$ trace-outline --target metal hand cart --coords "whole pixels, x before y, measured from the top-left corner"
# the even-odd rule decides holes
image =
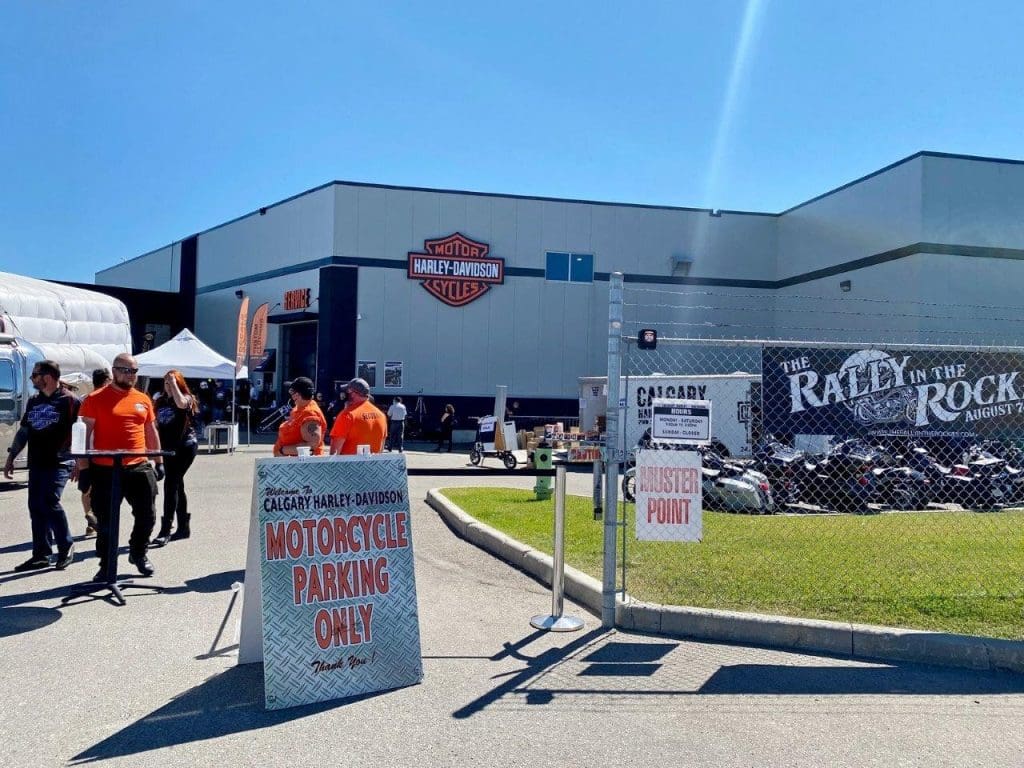
[[[484,457],[493,456],[502,461],[506,469],[513,470],[521,462],[525,465],[528,459],[526,450],[504,449],[500,450],[496,448],[496,433],[497,421],[492,415],[478,419],[476,439],[469,455],[470,461],[474,466],[480,465]],[[514,422],[505,422],[502,426],[502,436],[504,445],[517,445],[517,440]]]
[[[257,434],[268,434],[276,432],[281,422],[285,420],[290,413],[291,409],[291,404],[285,404],[279,407],[271,409],[268,414],[263,417],[256,428]]]

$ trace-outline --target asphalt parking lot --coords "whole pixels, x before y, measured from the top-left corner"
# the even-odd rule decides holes
[[[586,620],[578,634],[543,634],[530,628],[529,617],[550,610],[550,593],[539,583],[455,536],[422,500],[430,487],[497,482],[492,478],[409,478],[425,677],[421,685],[359,698],[270,712],[263,710],[261,666],[237,666],[235,638],[239,607],[230,586],[243,580],[253,458],[270,453],[268,446],[254,446],[232,454],[201,454],[188,478],[194,537],[151,552],[160,591],[131,590],[126,607],[86,598],[68,599],[70,585],[90,578],[97,568],[90,541],[79,542],[79,560],[67,570],[13,574],[10,569],[29,555],[29,528],[24,487],[0,489],[0,658],[0,766],[54,766],[88,763],[137,766],[336,765],[682,765],[1019,766],[1024,752],[1024,676],[876,663],[605,631],[596,617],[569,603],[566,610]],[[410,467],[469,467],[465,455],[412,452]],[[69,487],[64,498],[76,535],[85,531],[76,491]],[[589,495],[590,475],[571,474],[569,491]],[[534,478],[511,475],[500,483],[530,487]],[[133,571],[122,556],[121,572]]]

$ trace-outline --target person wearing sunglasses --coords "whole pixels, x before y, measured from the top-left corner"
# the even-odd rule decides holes
[[[326,432],[326,420],[314,396],[314,383],[307,377],[298,377],[288,385],[288,395],[293,407],[287,418],[279,427],[277,440],[273,449],[274,456],[297,456],[299,447],[309,447],[312,455],[322,455]]]
[[[28,401],[18,434],[8,454],[3,473],[8,479],[12,476],[14,459],[27,442],[28,449],[28,501],[32,534],[32,553],[29,559],[14,568],[17,573],[50,567],[53,545],[57,546],[56,570],[64,570],[74,561],[74,542],[61,498],[65,486],[74,469],[70,455],[71,427],[78,415],[78,400],[60,381],[60,366],[52,360],[45,360],[35,364],[31,374],[31,381],[37,392]]]
[[[84,400],[80,410],[95,450],[110,451],[159,451],[161,446],[152,402],[145,394],[135,388],[138,372],[136,361],[130,354],[120,354],[113,361],[111,383]],[[148,556],[149,542],[156,522],[155,503],[158,480],[162,480],[165,474],[161,456],[155,457],[155,467],[143,456],[124,458],[121,482],[122,494],[132,509],[134,523],[129,542],[129,560],[143,576],[152,575],[155,570]],[[102,580],[105,572],[113,476],[113,459],[108,457],[92,457],[90,469],[92,488],[92,508],[98,519],[96,549],[101,564],[96,580]],[[87,463],[79,460],[80,468]]]

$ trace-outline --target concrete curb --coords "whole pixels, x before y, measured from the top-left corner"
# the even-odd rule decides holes
[[[534,549],[476,520],[452,502],[437,489],[430,489],[425,502],[438,512],[451,529],[470,542],[532,576],[547,586],[551,585],[553,566],[553,557]],[[602,585],[598,580],[567,565],[565,571],[565,595],[584,607],[593,614],[600,616],[602,605]]]
[[[616,626],[628,630],[719,642],[756,645],[805,652],[819,652],[875,661],[910,662],[988,671],[1006,671],[1024,674],[1024,642],[955,634],[688,607],[647,603],[628,600],[616,602]],[[436,489],[431,489],[425,500],[457,534],[546,584],[551,585],[552,557],[521,543],[471,517]],[[602,583],[596,579],[567,566],[565,576],[565,594],[599,617],[602,606]]]

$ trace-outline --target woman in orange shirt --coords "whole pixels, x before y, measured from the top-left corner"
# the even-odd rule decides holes
[[[308,377],[299,377],[292,382],[288,391],[293,407],[287,419],[279,427],[278,438],[274,445],[273,452],[275,456],[296,456],[298,447],[307,446],[311,448],[312,455],[321,455],[323,451],[324,437],[326,433],[326,418],[314,399],[314,384]]]

